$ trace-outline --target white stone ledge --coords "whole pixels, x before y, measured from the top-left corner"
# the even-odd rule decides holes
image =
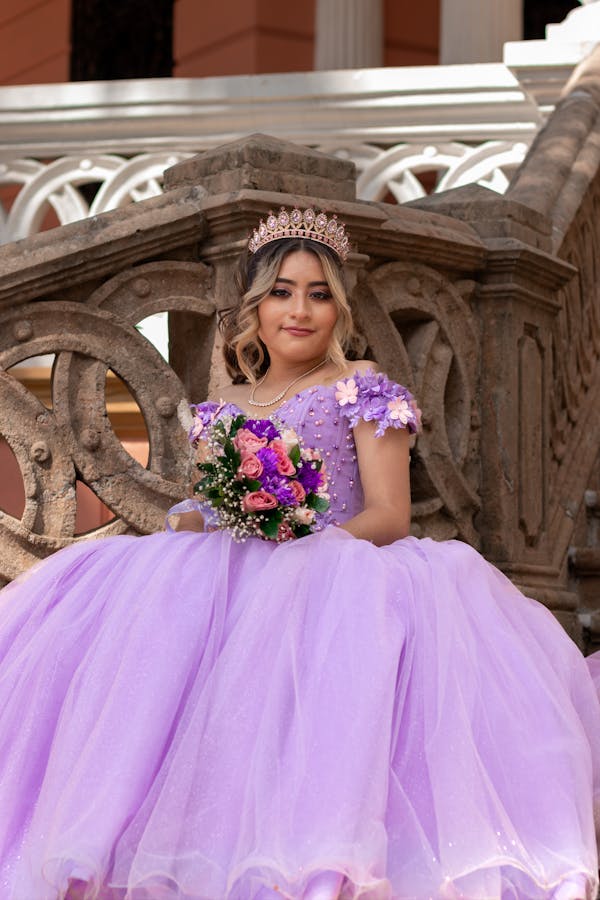
[[[163,150],[197,151],[257,130],[306,144],[364,142],[391,145],[416,139],[480,141],[517,138],[536,131],[543,120],[539,108],[504,64],[388,68],[196,79],[147,79],[0,87],[0,158],[31,156],[40,157],[86,152],[134,153]]]

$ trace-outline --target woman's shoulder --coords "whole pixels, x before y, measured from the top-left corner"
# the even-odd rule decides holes
[[[250,386],[248,383],[241,383],[237,384],[231,384],[223,387],[220,392],[220,399],[222,402],[236,404],[242,404],[242,406],[249,396]]]
[[[361,375],[369,371],[379,372],[380,368],[376,362],[366,359],[359,360],[346,360],[346,368],[342,376],[342,380],[353,376],[357,374]]]

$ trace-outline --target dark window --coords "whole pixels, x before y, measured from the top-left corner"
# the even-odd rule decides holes
[[[72,0],[71,45],[71,81],[153,77],[168,77],[172,75],[173,61],[172,55],[173,32],[173,0],[125,0],[121,2],[108,2],[104,0]]]
[[[545,28],[547,24],[553,24],[562,22],[570,11],[580,6],[578,0],[524,0],[523,9],[523,36],[525,40],[545,38]]]

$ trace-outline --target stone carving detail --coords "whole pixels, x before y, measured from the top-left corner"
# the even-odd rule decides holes
[[[208,297],[212,270],[202,263],[158,262],[140,266],[115,276],[79,303],[58,300],[30,303],[0,312],[0,432],[14,453],[23,476],[26,498],[25,510],[20,522],[0,510],[0,579],[10,579],[37,559],[73,541],[76,509],[75,481],[78,476],[115,514],[115,520],[97,530],[98,537],[126,532],[149,532],[161,529],[166,509],[185,495],[192,471],[189,446],[177,412],[185,419],[187,404],[183,384],[154,347],[135,329],[135,323],[151,314],[165,310],[189,312],[200,318],[208,335],[214,320],[214,304]],[[123,380],[141,409],[149,436],[150,456],[146,470],[129,455],[115,435],[106,412],[105,383],[108,368]],[[52,411],[48,409],[6,370],[29,357],[49,353],[57,354],[52,379]],[[146,284],[140,298],[139,285]],[[206,355],[206,382],[209,363]]]
[[[600,277],[599,265],[600,239],[596,223],[600,214],[600,185],[596,179],[589,188],[580,208],[567,233],[560,252],[562,257],[577,268],[577,274],[560,293],[561,307],[553,334],[552,360],[553,382],[550,392],[551,456],[548,484],[557,521],[556,528],[565,536],[556,542],[555,551],[557,562],[563,561],[572,539],[573,522],[580,505],[582,493],[588,486],[586,479],[593,466],[597,445],[597,407],[600,388]],[[567,530],[560,528],[560,521],[566,517],[571,526]]]
[[[545,400],[544,369],[544,350],[533,328],[526,330],[519,341],[518,354],[519,391],[519,524],[528,547],[536,546],[544,529],[546,499],[545,458],[544,410]]]
[[[423,411],[423,430],[412,458],[413,517],[417,527],[415,532],[441,539],[459,537],[477,546],[480,540],[472,519],[479,506],[478,477],[479,418],[475,403],[478,356],[477,332],[468,301],[475,282],[465,281],[455,284],[433,269],[422,265],[397,262],[383,265],[362,278],[355,294],[356,318],[370,348],[374,348],[379,365],[414,392]]]

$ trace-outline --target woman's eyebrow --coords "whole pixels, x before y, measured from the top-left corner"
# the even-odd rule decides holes
[[[276,283],[283,283],[293,285],[297,284],[294,280],[281,277],[276,278]],[[313,282],[309,282],[308,287],[323,286],[329,287],[328,282],[326,281],[315,281]]]

